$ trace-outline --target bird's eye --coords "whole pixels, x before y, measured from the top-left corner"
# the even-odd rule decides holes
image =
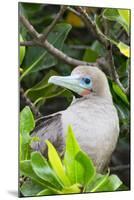
[[[83,80],[86,84],[90,84],[91,80],[88,78],[84,78],[84,80]]]
[[[87,88],[92,87],[92,81],[90,77],[83,77],[80,82],[81,86]]]

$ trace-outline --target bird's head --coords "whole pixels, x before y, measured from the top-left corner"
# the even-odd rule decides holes
[[[110,93],[107,79],[105,75],[101,70],[96,67],[86,66],[77,66],[72,72],[70,76],[63,76],[65,77],[59,76],[54,76],[50,77],[48,82],[51,83],[67,88],[73,91],[81,96],[85,96],[90,94],[93,93],[97,95],[98,96],[103,96],[112,98]]]

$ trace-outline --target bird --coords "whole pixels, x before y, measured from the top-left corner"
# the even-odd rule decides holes
[[[79,95],[80,98],[75,98],[68,108],[59,112],[46,116],[40,124],[36,128],[36,129],[32,134],[32,136],[38,136],[41,140],[32,144],[32,148],[35,150],[39,150],[41,153],[45,155],[47,150],[44,140],[48,139],[52,142],[56,149],[60,152],[64,152],[65,144],[65,140],[67,132],[68,125],[71,125],[75,134],[75,136],[82,150],[86,152],[90,157],[95,165],[98,172],[102,172],[108,165],[111,158],[112,154],[115,149],[118,140],[119,134],[119,123],[118,114],[113,102],[107,78],[103,71],[97,67],[89,66],[83,66],[81,65],[74,68],[69,76],[51,76],[48,81],[50,84],[54,84],[58,86],[63,87],[72,91]]]

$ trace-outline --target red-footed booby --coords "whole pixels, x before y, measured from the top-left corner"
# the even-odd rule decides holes
[[[44,144],[44,139],[48,139],[52,142],[59,152],[60,152],[64,149],[65,135],[67,131],[68,125],[72,125],[76,138],[79,143],[81,147],[92,159],[95,165],[98,172],[101,172],[107,165],[116,146],[119,134],[119,122],[117,112],[113,104],[112,98],[109,87],[107,79],[105,75],[101,70],[96,67],[84,66],[77,66],[72,72],[70,76],[60,77],[62,76],[54,76],[50,77],[49,82],[60,86],[64,87],[73,91],[81,96],[81,98],[74,100],[72,104],[65,110],[50,116],[46,117],[42,123],[37,127],[35,131],[32,135],[36,135],[42,140],[39,142],[33,143],[32,146],[33,149],[39,150],[43,153],[45,153],[46,147]]]

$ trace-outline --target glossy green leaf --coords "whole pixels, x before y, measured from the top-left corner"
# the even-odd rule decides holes
[[[130,56],[130,47],[124,43],[123,42],[119,42],[117,45],[117,46],[122,54],[129,58]]]
[[[54,75],[58,75],[57,74],[55,71],[51,70],[42,80],[31,88],[26,91],[26,95],[34,102],[38,100],[36,99],[43,98],[48,98],[49,96],[54,94],[61,90],[60,88],[54,85],[48,83],[49,76],[50,77]]]
[[[129,28],[130,24],[130,10],[128,9],[118,9],[118,11],[120,15],[124,20]]]
[[[58,191],[54,191],[49,189],[45,189],[43,190],[39,192],[38,192],[36,196],[42,196],[55,194],[59,194]]]
[[[81,193],[81,188],[83,187],[79,184],[75,184],[69,187],[64,187],[62,191],[61,190],[61,194],[70,194],[77,193]]]
[[[129,105],[129,102],[126,95],[116,83],[112,82],[112,86],[114,91],[117,95],[119,97],[123,100],[122,101],[128,105]]]
[[[19,64],[21,65],[23,61],[25,54],[25,50],[26,52],[25,46],[20,46],[19,57],[20,55],[20,63]],[[20,42],[23,42],[24,41],[21,34],[20,35]]]
[[[57,97],[65,97],[67,99],[68,103],[68,105],[70,105],[73,99],[73,95],[72,92],[66,89],[64,89],[57,87],[57,90],[54,90],[51,94],[51,92],[53,89],[54,85],[50,85],[52,86],[50,87],[45,88],[47,93],[48,90],[47,96],[45,92],[44,92],[42,97],[38,97],[36,100],[35,102],[34,100],[34,105],[38,106],[39,108],[41,105],[45,106],[45,104],[46,100],[47,100]]]
[[[21,160],[26,160],[30,159],[30,157],[31,149],[29,145],[30,141],[30,137],[27,137],[27,139],[23,137],[22,136],[22,141],[20,145],[20,160],[23,161]]]
[[[30,139],[31,139],[30,136],[30,132],[34,129],[35,125],[35,123],[33,115],[29,107],[27,106],[21,111],[20,116],[20,160],[30,159],[30,145],[29,147]]]
[[[96,62],[96,60],[98,57],[98,53],[90,48],[88,48],[87,50],[86,48],[83,58],[83,60],[87,62]]]
[[[51,76],[58,75],[56,71],[52,70],[50,70],[44,77],[43,79],[31,88],[26,91],[25,94],[28,95],[30,94],[28,93],[35,91],[40,90],[44,88],[48,85],[48,80]]]
[[[38,4],[28,3],[21,3],[21,4],[25,10],[27,14],[31,15],[31,14],[36,12],[40,10],[43,6],[42,4]]]
[[[104,191],[102,192],[111,191],[115,191],[120,187],[122,183],[120,179],[119,179],[117,175],[113,175],[109,176],[105,182],[104,181],[102,185],[101,183],[101,186],[96,190],[97,192]]]
[[[41,65],[42,67],[45,57],[46,59],[46,53],[47,55],[46,51],[44,52],[40,55],[39,56],[32,64],[25,69],[20,77],[20,81],[28,74],[31,72],[32,72],[33,69]],[[55,64],[54,62],[53,65]]]
[[[48,155],[49,161],[52,167],[56,173],[57,175],[63,183],[65,186],[69,186],[70,184],[70,182],[67,176],[66,177],[65,171],[60,158],[56,150],[52,144],[47,140],[46,143],[48,147]]]
[[[67,135],[66,140],[66,145],[64,158],[64,162],[67,175],[71,181],[72,184],[79,183],[81,183],[82,177],[83,179],[83,173],[82,175],[83,170],[82,166],[80,164],[75,158],[77,154],[80,150],[80,147],[74,135],[74,133],[71,127],[72,126],[69,126]]]
[[[95,40],[92,44],[91,47],[91,49],[97,53],[98,57],[103,56],[101,57],[105,56],[106,51],[104,47],[99,41]]]
[[[23,195],[23,196],[27,197],[28,196],[36,196],[38,193],[44,189],[44,186],[42,186],[30,180],[28,180],[24,182],[21,187],[20,190]]]
[[[25,94],[33,101],[34,105],[40,105],[40,106],[48,99],[49,99],[59,96],[57,97],[61,96],[66,97],[68,101],[69,102],[71,103],[73,96],[72,92],[70,92],[70,91],[57,86],[49,83],[48,82],[49,77],[54,76],[52,75],[57,75],[57,72],[56,72],[52,70],[50,70],[44,78],[38,83],[31,88],[27,90]]]
[[[37,176],[33,170],[32,166],[31,165],[31,160],[23,160],[25,161],[21,161],[20,164],[20,170],[21,174],[27,177],[28,177],[33,180],[40,185],[45,187],[47,187],[45,186],[49,184],[47,183],[42,179],[38,176]]]
[[[50,184],[52,184],[54,188],[61,189],[62,187],[62,183],[61,183],[52,169],[49,165],[46,159],[38,152],[33,152],[31,155],[31,164],[33,169],[37,176],[44,180]]]
[[[121,16],[118,9],[106,8],[108,9],[105,9],[103,13],[103,17],[109,20],[115,21],[123,26],[127,33],[129,33],[129,26],[128,22],[123,18],[125,17],[122,17],[122,14]]]
[[[26,67],[23,73],[20,78],[21,81],[27,74],[28,74],[32,72],[36,72],[43,69],[46,69],[53,66],[57,63],[57,60],[47,52],[47,51],[42,48],[38,47],[29,47],[27,51],[25,64],[26,66]],[[57,24],[54,29],[53,32],[50,33],[48,37],[48,41],[57,48],[61,50],[63,46],[65,40],[68,34],[71,29],[71,27],[70,25],[65,23],[60,23],[62,24]],[[30,59],[28,58],[31,57]]]
[[[106,36],[102,31],[99,25],[100,25],[100,19],[97,15],[96,17],[96,21],[95,19],[96,23],[96,26],[97,30],[102,36],[103,37],[107,40],[111,42],[112,44],[116,45],[116,46],[124,56],[129,57],[130,57],[130,47],[124,43],[120,41],[118,41],[114,39],[109,36]]]
[[[21,111],[20,116],[20,133],[23,135],[27,133],[29,133],[34,129],[35,125],[35,123],[33,115],[29,107],[27,106]]]
[[[88,186],[87,184],[86,192],[94,192],[98,191],[101,186],[107,181],[109,174],[109,170],[108,173],[106,175],[96,174],[96,176],[95,176],[93,181],[90,183],[89,184]]]
[[[94,165],[90,157],[88,156],[87,155],[85,152],[81,151],[80,150],[77,154],[75,159],[79,162],[82,167],[83,170],[77,172],[79,173],[83,173],[81,174],[82,180],[78,180],[81,182],[79,183],[83,183],[85,189],[86,187],[93,179],[96,173],[96,170]]]
[[[130,123],[129,122],[129,111],[124,104],[124,107],[123,104],[119,103],[121,104],[116,103],[115,105],[118,112],[119,118],[121,123],[126,124]]]

